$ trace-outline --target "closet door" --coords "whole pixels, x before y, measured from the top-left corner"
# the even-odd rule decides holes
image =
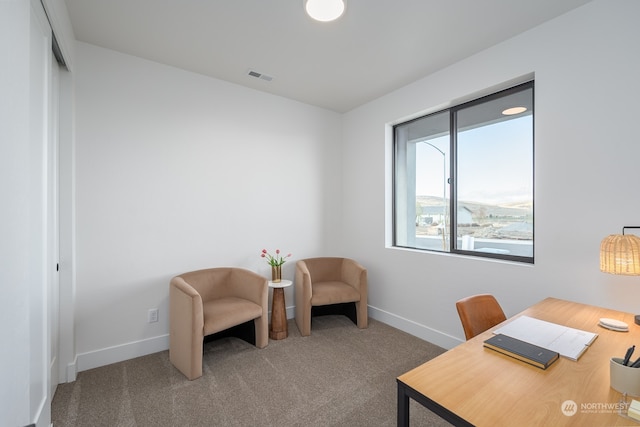
[[[51,400],[51,348],[50,305],[52,282],[52,246],[53,226],[51,218],[54,204],[52,195],[53,185],[51,181],[53,174],[51,160],[54,149],[51,138],[51,118],[52,45],[51,30],[40,1],[30,0],[30,47],[29,70],[29,133],[30,147],[29,162],[30,194],[29,209],[30,213],[29,284],[29,347],[30,390],[29,394],[30,408],[30,421],[38,426],[49,426],[51,422],[50,404]]]
[[[50,332],[49,338],[50,358],[49,363],[50,379],[49,383],[50,390],[49,394],[52,399],[59,382],[59,312],[60,300],[59,277],[59,246],[60,242],[59,197],[59,120],[59,88],[60,66],[54,56],[50,54],[50,86],[49,121],[48,125],[49,135],[47,143],[48,199],[48,220],[47,224],[48,234],[47,274],[49,278],[48,291],[48,312]]]
[[[49,427],[51,423],[50,403],[51,399],[50,371],[51,351],[51,339],[49,295],[52,277],[49,270],[50,260],[50,170],[49,159],[50,149],[51,31],[41,3],[37,0],[2,0],[0,4],[0,66],[2,73],[0,84],[0,197],[2,203],[0,226],[0,323],[3,341],[0,352],[0,426],[22,426],[32,424]]]

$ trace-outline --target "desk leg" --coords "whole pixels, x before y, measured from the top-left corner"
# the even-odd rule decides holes
[[[271,317],[271,324],[269,334],[270,339],[279,340],[286,338],[288,334],[288,327],[287,323],[285,302],[284,295],[284,288],[274,288],[273,291],[272,310]]]
[[[398,380],[397,383],[397,427],[409,427],[409,397],[406,392],[406,386]]]
[[[442,406],[404,383],[396,378],[398,388],[397,405],[397,427],[409,427],[409,404],[411,398],[432,412],[455,426],[466,427],[475,427],[471,423],[462,418],[450,410]]]

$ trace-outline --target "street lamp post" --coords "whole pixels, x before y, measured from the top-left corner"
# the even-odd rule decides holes
[[[437,150],[443,157],[443,215],[442,228],[443,250],[445,251],[447,250],[446,239],[446,219],[447,215],[446,192],[446,186],[447,182],[446,175],[446,154],[439,148],[433,144],[426,141],[422,141],[423,143],[428,145]]]

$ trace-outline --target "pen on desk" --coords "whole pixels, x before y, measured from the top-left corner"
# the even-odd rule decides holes
[[[630,358],[634,351],[635,347],[635,345],[632,345],[627,351],[626,353],[622,364],[626,366],[627,366]]]

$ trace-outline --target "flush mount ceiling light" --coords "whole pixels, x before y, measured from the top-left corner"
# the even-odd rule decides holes
[[[344,12],[345,8],[345,4],[344,0],[304,0],[305,8],[306,11],[309,16],[317,21],[326,22],[332,21],[338,19]]]
[[[527,110],[527,108],[525,107],[513,107],[511,108],[506,109],[501,113],[504,115],[514,115],[519,114]]]

